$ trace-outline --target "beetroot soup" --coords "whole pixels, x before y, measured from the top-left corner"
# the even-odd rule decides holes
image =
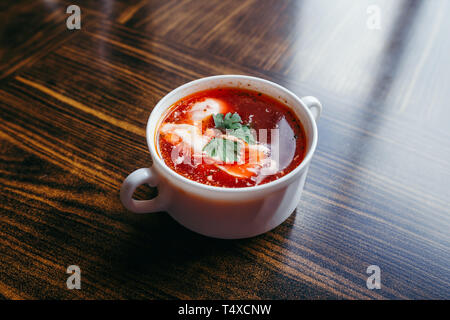
[[[306,153],[306,142],[305,132],[299,119],[286,105],[267,95],[255,91],[225,87],[197,92],[182,99],[171,106],[159,125],[156,138],[159,154],[168,167],[186,178],[211,186],[235,188],[256,186],[275,180],[289,173],[301,163]]]

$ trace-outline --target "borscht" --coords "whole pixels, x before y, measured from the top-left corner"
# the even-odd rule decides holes
[[[289,173],[301,163],[305,156],[307,143],[304,129],[300,121],[290,108],[274,98],[260,92],[239,88],[222,87],[198,92],[185,97],[172,105],[160,122],[156,137],[159,155],[170,169],[191,180],[204,184],[219,187],[239,188],[260,185],[277,179]]]

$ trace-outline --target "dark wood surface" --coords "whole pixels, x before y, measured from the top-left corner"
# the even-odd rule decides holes
[[[0,3],[0,299],[170,299],[174,298],[329,299],[340,298],[361,299],[450,298],[450,38],[449,1],[377,0],[368,1],[342,0],[279,1],[275,0],[203,1],[197,0],[117,1],[7,0]],[[205,76],[234,73],[252,75],[275,81],[300,95],[315,95],[325,106],[319,125],[319,145],[310,168],[301,203],[289,219],[275,230],[249,240],[229,241],[209,239],[190,232],[172,220],[166,213],[139,215],[125,211],[119,200],[119,188],[126,175],[135,169],[152,165],[145,142],[145,124],[152,107],[169,91],[186,82]],[[65,24],[67,4],[78,4],[82,10],[81,30],[68,31]],[[82,290],[66,289],[66,267],[78,264],[82,273]],[[381,269],[381,290],[370,290],[366,286],[366,267],[377,264]],[[366,26],[368,5],[377,5],[381,11],[381,28],[375,31]],[[144,188],[136,193],[138,198],[149,198],[156,191]]]

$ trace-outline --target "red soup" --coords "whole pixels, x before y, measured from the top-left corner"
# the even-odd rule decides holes
[[[301,163],[306,153],[306,141],[305,132],[298,118],[287,106],[275,99],[259,92],[236,88],[228,88],[224,87],[198,92],[182,99],[174,104],[163,118],[159,126],[156,138],[160,154],[166,165],[179,174],[189,179],[212,186],[236,188],[260,185],[277,179],[289,173]]]

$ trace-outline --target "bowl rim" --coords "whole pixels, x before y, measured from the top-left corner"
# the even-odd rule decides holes
[[[285,182],[290,180],[305,169],[309,164],[316,149],[318,138],[318,133],[316,121],[310,110],[298,96],[286,88],[271,81],[261,78],[252,76],[233,74],[228,75],[218,75],[205,77],[194,80],[184,84],[172,90],[159,100],[151,112],[147,122],[146,131],[146,138],[149,150],[153,161],[153,166],[156,162],[164,171],[164,173],[181,182],[186,183],[198,189],[224,193],[239,193],[266,190],[276,187]],[[156,150],[156,142],[153,133],[152,118],[156,116],[154,111],[163,106],[165,102],[178,92],[194,85],[201,83],[219,79],[245,81],[250,80],[262,83],[266,85],[274,87],[292,98],[303,108],[307,115],[308,120],[312,129],[311,136],[311,146],[308,150],[306,155],[301,163],[297,167],[287,174],[275,180],[260,185],[236,188],[212,186],[208,185],[186,178],[168,167],[163,160],[158,154]],[[155,120],[155,131],[159,124],[160,119]],[[171,105],[167,105],[164,111],[171,107]]]

